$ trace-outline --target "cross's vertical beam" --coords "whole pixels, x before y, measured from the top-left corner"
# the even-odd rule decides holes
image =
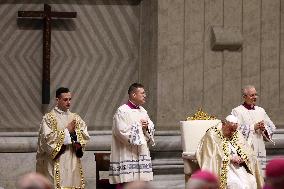
[[[51,7],[49,5],[45,4],[44,5],[44,10],[45,14],[43,20],[43,68],[42,72],[43,70],[42,76],[43,74],[42,81],[42,104],[49,104],[50,100],[50,60],[51,32],[51,20],[52,18],[50,16],[51,11]]]
[[[44,11],[19,11],[18,13],[18,17],[23,18],[38,18],[43,19],[43,58],[42,79],[42,106],[43,111],[44,113],[50,101],[50,63],[51,35],[51,26],[52,18],[57,18],[55,19],[64,18],[76,18],[77,14],[76,12],[53,12],[52,13],[51,8],[48,4],[44,4]]]

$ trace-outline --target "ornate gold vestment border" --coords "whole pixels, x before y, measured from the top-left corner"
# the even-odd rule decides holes
[[[53,151],[51,155],[52,159],[54,159],[60,150],[62,145],[63,145],[65,134],[64,130],[60,130],[60,132],[57,127],[57,123],[56,118],[54,114],[54,113],[51,112],[47,114],[47,118],[51,126],[51,128],[53,132],[57,132],[58,136],[59,136],[56,143],[56,146]]]
[[[76,121],[76,123],[75,130],[80,143],[82,146],[84,148],[86,144],[84,140],[83,139],[82,133],[81,130],[81,126],[83,123],[81,121],[80,117],[76,114],[74,114],[74,118]]]
[[[71,187],[61,187],[60,184],[60,164],[59,159],[56,159],[54,163],[54,172],[55,188],[58,189],[84,189],[85,187],[85,183],[83,173],[82,164],[81,166],[81,161],[78,162],[79,166],[81,179],[80,178],[81,184],[81,186],[79,187],[69,186]],[[56,146],[52,153],[52,159],[54,159],[60,150],[64,140],[65,134],[64,130],[58,131],[57,122],[55,114],[52,112],[46,114],[48,120],[51,125],[52,131],[58,133],[59,138],[56,144]],[[84,145],[82,134],[80,129],[81,123],[79,118],[80,117],[75,115],[76,123],[76,127],[75,129],[78,136],[79,140],[81,144],[83,143]]]
[[[247,155],[240,146],[237,142],[238,140],[238,131],[236,131],[233,135],[231,139],[226,139],[228,138],[223,137],[222,133],[216,128],[218,127],[212,127],[212,128],[217,134],[222,141],[222,147],[224,154],[225,157],[223,158],[221,167],[220,184],[220,189],[226,189],[227,187],[227,179],[228,167],[230,163],[230,160],[229,145],[227,144],[231,143],[232,146],[236,149],[238,153],[245,162],[248,165],[248,157]],[[251,172],[253,171],[251,170],[250,170]]]

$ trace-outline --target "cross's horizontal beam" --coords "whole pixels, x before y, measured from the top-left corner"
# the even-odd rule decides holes
[[[18,11],[18,17],[29,18],[35,18],[37,17],[42,18],[46,16],[48,17],[55,18],[76,18],[77,14],[76,12],[51,12],[48,14],[47,14],[43,11]]]
[[[50,17],[57,18],[76,18],[77,14],[76,12],[51,12],[50,15]]]
[[[44,17],[45,14],[44,11],[18,11],[18,17],[34,17],[32,18],[37,17],[42,17],[40,18]]]

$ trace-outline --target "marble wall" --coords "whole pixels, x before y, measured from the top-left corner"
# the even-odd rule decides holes
[[[155,121],[158,130],[178,130],[178,121],[183,120],[201,107],[207,112],[221,118],[229,113],[231,109],[241,103],[241,87],[247,84],[255,85],[260,95],[259,104],[265,108],[272,119],[281,128],[284,124],[284,118],[281,114],[284,101],[283,58],[283,5],[282,1],[256,0],[247,1],[237,0],[190,0],[94,1],[83,0],[79,3],[75,1],[47,1],[55,11],[77,11],[78,17],[72,20],[55,21],[52,27],[51,66],[51,96],[53,97],[56,88],[61,85],[68,86],[74,93],[74,100],[72,110],[80,114],[89,126],[90,130],[110,130],[114,110],[127,99],[126,91],[129,84],[136,81],[144,82],[148,95],[148,103],[145,105],[151,117]],[[37,1],[1,1],[0,12],[0,30],[2,34],[0,38],[1,92],[0,105],[0,131],[36,131],[42,115],[41,108],[41,73],[42,61],[41,40],[42,36],[40,21],[25,21],[17,19],[17,10],[41,10],[44,6]],[[224,28],[235,27],[241,32],[242,40],[242,49],[235,51],[212,51],[211,46],[212,26]],[[52,98],[49,110],[54,106],[54,98]]]
[[[255,85],[260,96],[259,103],[267,112],[278,127],[284,127],[284,117],[282,116],[284,91],[283,82],[284,71],[283,46],[284,42],[283,29],[283,1],[257,0],[244,1],[240,0],[162,0],[158,2],[157,56],[157,112],[156,116],[158,128],[169,129],[178,129],[177,121],[182,120],[196,111],[201,106],[205,111],[220,118],[230,113],[231,109],[242,102],[241,93],[242,86],[249,84]],[[242,49],[237,51],[212,51],[211,46],[211,29],[214,25],[225,29],[232,27],[239,29],[242,35]]]
[[[111,129],[112,117],[116,108],[127,100],[127,88],[131,83],[139,81],[139,70],[142,62],[140,48],[140,31],[141,9],[140,0],[126,1],[128,0],[92,1],[85,0],[79,1],[55,1],[51,0],[43,1],[28,1],[24,0],[14,1],[0,1],[0,29],[1,33],[0,40],[0,96],[0,132],[28,131],[37,131],[42,116],[41,105],[42,53],[42,22],[40,18],[28,19],[17,19],[18,11],[43,11],[43,2],[48,3],[53,11],[77,12],[77,18],[71,19],[53,19],[51,37],[51,61],[50,65],[51,73],[51,101],[48,107],[49,111],[55,104],[55,91],[58,87],[63,86],[69,87],[73,94],[72,111],[79,113],[88,124],[90,130],[98,130]]]

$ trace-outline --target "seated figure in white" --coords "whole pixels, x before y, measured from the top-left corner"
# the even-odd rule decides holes
[[[263,179],[261,175],[257,159],[255,154],[252,148],[248,144],[241,133],[237,130],[238,126],[238,120],[234,115],[229,115],[219,125],[209,128],[201,140],[199,145],[197,149],[196,156],[198,163],[201,169],[213,172],[219,177],[220,181],[220,188],[239,189],[258,189],[262,187],[263,183]]]

